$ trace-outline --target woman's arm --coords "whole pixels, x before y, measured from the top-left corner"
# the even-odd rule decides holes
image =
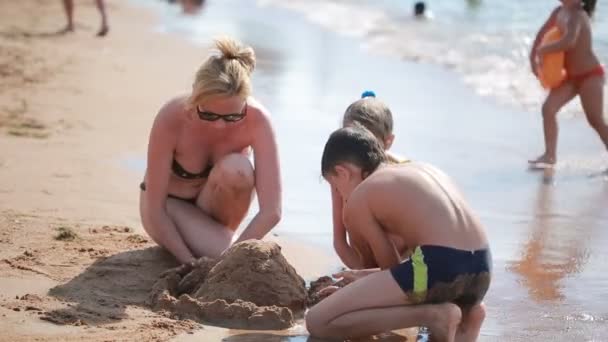
[[[251,221],[236,242],[244,241],[250,239],[261,239],[280,221],[281,215],[281,185],[278,150],[274,131],[271,124],[268,114],[262,109],[255,109],[259,111],[259,120],[254,129],[252,146],[254,154],[255,184],[259,207],[259,211]]]
[[[549,17],[539,30],[532,45],[529,56],[530,64],[532,70],[535,75],[537,74],[536,65],[537,48],[546,32],[553,27],[556,23],[557,14],[560,8],[558,7],[553,10],[553,11]]]
[[[155,233],[154,239],[158,241],[182,263],[193,261],[194,256],[183,240],[176,227],[166,212],[166,203],[169,180],[176,141],[175,125],[172,121],[171,111],[180,110],[178,100],[173,100],[164,106],[160,111],[155,120],[150,134],[147,158],[146,189],[143,193],[145,200],[147,220],[150,230]]]

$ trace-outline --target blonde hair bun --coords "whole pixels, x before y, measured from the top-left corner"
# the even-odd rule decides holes
[[[256,59],[254,51],[250,46],[245,46],[233,39],[228,37],[223,37],[215,40],[215,45],[217,49],[221,53],[221,58],[231,60],[236,60],[242,65],[249,70],[250,74],[255,68]]]
[[[223,37],[215,40],[215,46],[219,53],[210,54],[196,73],[192,91],[189,101],[189,106],[193,107],[201,103],[217,97],[223,97],[238,96],[245,100],[251,93],[251,82],[250,78],[255,66],[255,55],[253,49],[229,37]]]

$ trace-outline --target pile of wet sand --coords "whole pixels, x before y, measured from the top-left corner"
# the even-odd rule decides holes
[[[282,255],[280,246],[273,242],[251,240],[236,244],[229,248],[218,261],[203,257],[188,267],[182,267],[165,272],[155,284],[149,296],[149,304],[156,311],[168,311],[179,317],[230,328],[245,329],[253,328],[262,330],[267,329],[275,330],[288,328],[294,324],[294,313],[299,314],[305,309],[308,299],[304,281]]]

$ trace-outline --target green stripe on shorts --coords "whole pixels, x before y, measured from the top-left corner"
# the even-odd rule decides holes
[[[416,248],[411,258],[413,273],[413,290],[415,297],[419,300],[423,300],[425,296],[428,289],[428,267],[425,262],[423,253],[420,247],[416,247]]]

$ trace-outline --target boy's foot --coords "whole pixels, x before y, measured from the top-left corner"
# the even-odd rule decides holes
[[[445,303],[443,304],[439,304],[434,307],[435,311],[435,318],[432,325],[428,327],[430,331],[430,341],[454,342],[456,333],[462,317],[462,313],[460,309],[457,305],[450,303]]]
[[[109,31],[109,26],[105,25],[104,26],[103,25],[99,31],[96,36],[98,37],[102,37],[106,36]]]
[[[462,321],[457,331],[455,339],[456,342],[474,342],[478,339],[481,327],[486,315],[485,306],[483,303],[471,307],[468,311],[463,317]]]
[[[536,159],[527,161],[531,164],[539,164],[554,165],[556,162],[556,158],[552,156],[548,156],[547,154],[544,154],[539,157]]]

